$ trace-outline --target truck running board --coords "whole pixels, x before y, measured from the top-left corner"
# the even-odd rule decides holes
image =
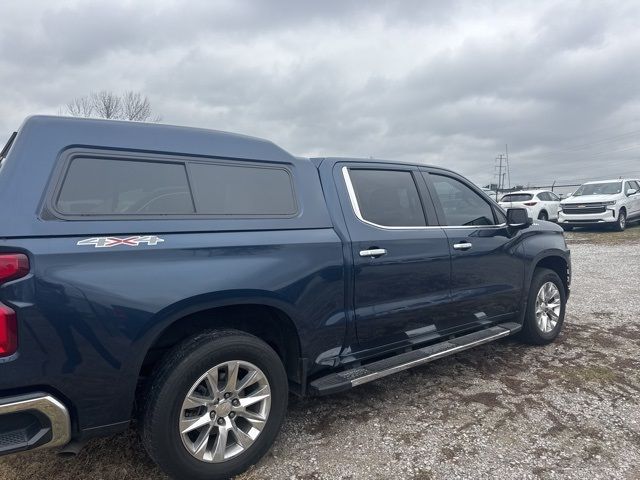
[[[437,359],[442,358],[473,347],[491,342],[500,338],[508,336],[517,332],[523,327],[519,324],[511,322],[499,324],[490,328],[454,338],[435,344],[403,353],[359,367],[328,375],[313,381],[309,385],[310,393],[314,395],[325,395],[344,391],[356,386],[414,367],[425,364]]]

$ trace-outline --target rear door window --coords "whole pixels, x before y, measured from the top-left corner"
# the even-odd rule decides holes
[[[379,226],[394,227],[421,227],[426,226],[425,216],[416,184],[411,171],[379,169],[353,169],[347,170],[356,198],[356,207],[362,220]]]
[[[196,213],[191,194],[184,164],[178,163],[122,160],[82,157],[76,157],[70,163],[60,191],[55,202],[57,211],[66,215],[146,215],[191,214]]]

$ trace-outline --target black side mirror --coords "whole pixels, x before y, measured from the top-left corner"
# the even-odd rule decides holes
[[[517,229],[527,228],[533,223],[532,219],[529,217],[527,209],[521,208],[508,208],[507,211],[507,223],[509,227]]]

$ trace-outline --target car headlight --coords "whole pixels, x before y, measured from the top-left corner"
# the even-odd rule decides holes
[[[615,199],[614,201],[610,201],[602,202],[603,205],[608,206],[612,206],[616,204],[617,202]]]

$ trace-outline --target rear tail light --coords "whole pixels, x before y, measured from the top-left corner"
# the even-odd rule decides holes
[[[534,206],[538,203],[536,202],[526,202],[524,203],[523,204],[523,205],[528,206]]]
[[[16,313],[8,306],[0,304],[0,357],[6,357],[12,355],[17,351],[18,341],[18,331]],[[9,254],[0,254],[0,283],[2,283],[20,278],[26,276],[29,271],[29,261],[26,255],[18,253],[13,253]]]
[[[0,357],[5,357],[11,355],[17,351],[17,324],[15,312],[10,308],[4,305],[0,304]]]
[[[23,254],[0,254],[0,282],[4,282],[25,276],[29,271],[29,264],[28,257]]]

